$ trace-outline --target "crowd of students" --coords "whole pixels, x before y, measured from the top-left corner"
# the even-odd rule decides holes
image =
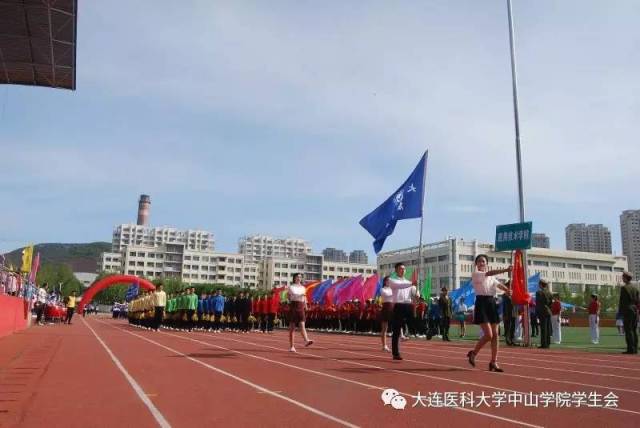
[[[288,327],[290,306],[288,300],[281,300],[280,293],[276,291],[266,296],[250,297],[247,293],[241,292],[236,296],[225,296],[220,289],[211,294],[203,293],[198,296],[194,287],[188,288],[179,293],[167,295],[159,285],[157,292],[144,292],[129,303],[127,312],[130,323],[156,330],[162,326],[173,329],[191,331],[195,329],[217,332],[226,331],[246,332],[253,330],[272,332],[276,324],[281,327]],[[333,304],[323,305],[316,302],[307,304],[305,312],[306,326],[309,330],[328,331],[351,334],[378,334],[381,330],[381,314],[383,307],[381,299],[372,299],[362,302],[355,298],[340,305]],[[451,302],[447,295],[447,290],[443,289],[442,294],[439,298],[427,299],[416,299],[413,321],[404,324],[403,335],[430,339],[435,336],[447,340],[452,315]]]
[[[144,292],[129,304],[128,317],[131,324],[150,329],[157,330],[162,326],[169,329],[191,331],[195,329],[214,332],[235,331],[246,333],[253,330],[272,333],[275,325],[286,328],[300,325],[306,343],[313,342],[307,339],[305,327],[313,331],[329,331],[354,334],[381,334],[383,350],[388,351],[385,339],[387,330],[391,320],[387,306],[392,300],[386,301],[387,282],[390,278],[386,276],[381,298],[361,302],[355,299],[339,305],[331,304],[307,303],[303,286],[294,282],[289,289],[288,299],[281,300],[280,289],[274,290],[268,296],[252,297],[244,292],[228,297],[219,289],[213,294],[203,293],[197,296],[195,287],[188,288],[179,293],[167,295],[159,284],[155,292]],[[446,288],[442,289],[439,297],[425,299],[416,296],[413,285],[407,293],[407,315],[402,317],[402,322],[392,323],[400,329],[400,335],[430,339],[436,336],[448,342],[451,319],[460,322],[460,337],[465,336],[465,325],[468,314],[463,301],[457,303],[455,313]],[[531,306],[531,337],[540,336],[540,347],[547,349],[552,341],[557,344],[561,343],[562,308],[559,296],[548,291],[548,283],[541,279],[535,305]],[[511,304],[510,292],[499,296],[492,296],[496,310],[496,335],[504,335],[506,345],[514,345],[523,335],[523,307]],[[599,339],[599,328],[600,302],[594,293],[589,309],[592,343],[597,344]],[[637,318],[631,317],[631,311],[621,304],[621,308],[625,310],[626,324],[633,326],[625,328],[629,354],[637,348],[637,336],[630,332],[637,330]],[[637,304],[637,296],[630,285],[623,292],[633,304]],[[299,285],[302,296],[291,295],[292,285]],[[293,308],[296,303],[300,306],[298,315]],[[625,272],[625,284],[631,280]],[[500,286],[509,291],[509,283]]]

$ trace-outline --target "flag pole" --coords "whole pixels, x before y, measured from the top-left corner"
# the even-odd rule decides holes
[[[512,82],[515,133],[517,177],[518,181],[519,209],[519,219],[522,224],[525,220],[525,213],[524,196],[522,172],[522,162],[520,138],[519,113],[518,103],[517,80],[516,60],[514,36],[514,24],[512,14],[512,5],[511,0],[507,0],[509,31],[510,51]],[[530,346],[529,315],[529,306],[527,302],[524,309],[523,318],[524,346]],[[523,250],[523,258],[524,280],[528,289],[528,266],[526,250]]]
[[[420,295],[421,293],[421,289],[423,270],[422,244],[423,234],[424,210],[424,205],[426,181],[427,166],[428,156],[428,150],[426,150],[424,155],[425,159],[423,175],[422,196],[422,208],[421,213],[422,211],[420,226],[419,246],[418,261],[418,273],[417,277],[418,283],[416,287],[417,289],[417,294]],[[423,298],[426,296],[422,296]]]

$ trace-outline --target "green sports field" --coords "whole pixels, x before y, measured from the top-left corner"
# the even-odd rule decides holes
[[[551,344],[551,349],[577,349],[586,351],[616,353],[626,350],[624,335],[619,335],[616,328],[612,327],[600,327],[600,341],[598,345],[592,345],[590,338],[590,331],[588,327],[562,327],[562,345]],[[459,326],[456,324],[452,324],[450,334],[451,340],[472,341],[477,341],[479,327],[475,325],[467,325],[467,333],[464,339],[459,339]],[[535,346],[539,345],[539,336],[532,339]]]

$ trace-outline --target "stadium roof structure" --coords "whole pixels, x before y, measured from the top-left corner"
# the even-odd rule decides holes
[[[0,0],[0,83],[50,87],[76,90],[76,39],[77,17],[77,0]]]

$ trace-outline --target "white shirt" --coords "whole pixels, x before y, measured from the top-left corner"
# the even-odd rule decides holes
[[[468,310],[466,304],[463,302],[459,304],[458,308],[458,312],[466,312]]]
[[[41,303],[46,303],[47,299],[47,293],[46,289],[43,288],[39,288],[38,290],[37,297],[37,301]]]
[[[157,307],[165,307],[166,305],[166,293],[163,291],[158,291],[154,292],[154,306]]]
[[[389,285],[392,290],[393,296],[392,302],[401,304],[408,303],[412,303],[411,290],[412,285],[411,281],[401,278],[389,278]]]
[[[496,296],[498,290],[497,285],[502,284],[493,276],[487,276],[485,272],[477,271],[477,270],[472,273],[472,284],[476,295],[491,296]]]
[[[392,303],[393,301],[393,290],[389,287],[382,287],[380,293],[382,298],[382,302],[385,303]]]
[[[291,286],[290,284],[288,291],[288,295],[289,301],[304,302],[306,297],[305,292],[306,294],[306,289],[304,286],[296,284],[292,284]]]

